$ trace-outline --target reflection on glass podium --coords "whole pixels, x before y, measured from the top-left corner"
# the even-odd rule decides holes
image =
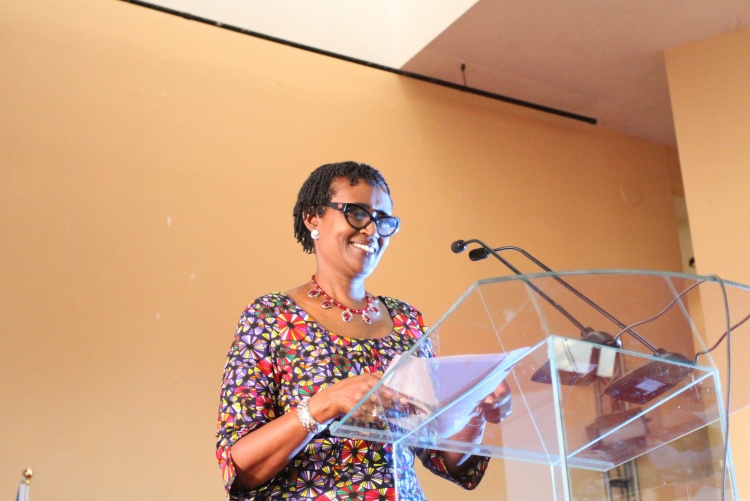
[[[712,325],[704,307],[707,296],[722,293],[719,284],[705,277],[662,273],[601,271],[595,272],[546,273],[485,280],[475,283],[413,349],[394,360],[378,386],[350,413],[330,427],[335,435],[391,443],[398,447],[419,447],[489,456],[491,468],[500,471],[502,487],[490,499],[697,499],[738,499],[730,454],[725,456],[726,403],[721,392],[721,379],[714,360],[717,351],[696,358],[696,354],[706,350],[705,339],[718,339],[721,327],[705,333]],[[455,436],[469,422],[478,405],[502,383],[509,387],[513,413],[486,425],[481,443],[464,443]],[[749,288],[730,283],[729,303],[737,308],[737,319],[750,312]],[[612,322],[559,284],[562,277],[618,319],[627,329]],[[750,394],[737,390],[729,411],[738,411],[750,405]],[[660,347],[652,352],[628,334],[627,328]],[[554,306],[558,305],[590,330],[582,332]],[[601,339],[619,339],[618,344],[602,344],[586,333],[611,333]],[[540,299],[539,290],[553,301]],[[417,355],[433,352],[432,359]],[[466,500],[478,494],[466,492]]]

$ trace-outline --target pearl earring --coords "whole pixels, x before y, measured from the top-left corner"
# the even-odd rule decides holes
[[[315,229],[312,229],[310,233],[311,237],[313,240],[317,240],[320,238],[320,234],[319,230]]]

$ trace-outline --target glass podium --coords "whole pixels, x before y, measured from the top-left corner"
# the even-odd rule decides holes
[[[725,344],[707,354],[707,341],[713,344],[729,329],[734,353],[746,352],[750,330],[750,288],[711,277],[632,271],[591,271],[530,274],[484,280],[475,283],[411,350],[395,359],[379,384],[351,412],[331,425],[333,435],[391,443],[396,447],[427,448],[492,457],[490,465],[501,469],[504,477],[490,499],[614,500],[621,499],[739,499],[726,432],[729,415],[750,405],[750,388],[734,385],[729,404],[721,390],[726,383],[727,350]],[[480,441],[466,442],[457,438],[482,403],[504,383],[511,389],[512,412],[498,423],[488,422]],[[731,380],[741,381],[747,368],[735,363]]]

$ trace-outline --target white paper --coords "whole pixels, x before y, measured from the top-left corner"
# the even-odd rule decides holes
[[[503,381],[516,363],[528,352],[529,348],[522,348],[510,352],[478,355],[464,355],[428,358],[410,357],[397,367],[399,355],[392,361],[383,378],[383,384],[390,389],[407,398],[411,403],[425,411],[424,413],[399,417],[390,420],[393,424],[409,430],[413,430],[438,410],[448,407],[437,419],[437,433],[440,438],[450,437],[462,429],[471,418],[476,406],[492,393]]]

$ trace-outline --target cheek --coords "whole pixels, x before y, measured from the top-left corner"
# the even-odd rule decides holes
[[[390,243],[390,239],[389,238],[381,241],[380,246],[380,253],[382,254],[388,247]]]

